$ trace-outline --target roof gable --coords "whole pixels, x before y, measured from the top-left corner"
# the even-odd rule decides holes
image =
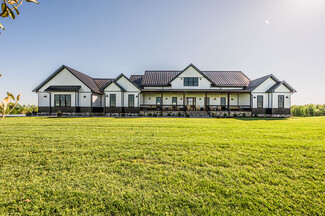
[[[209,77],[208,77],[203,73],[194,65],[191,62],[191,64],[187,66],[184,70],[179,73],[171,80],[170,80],[168,84],[172,84],[170,83],[174,81],[174,80],[185,72],[189,70],[191,68],[192,68],[201,75],[205,78],[212,84],[214,84],[210,79]]]
[[[38,89],[40,89],[51,80],[65,69],[68,71],[75,77],[85,85],[92,91],[96,93],[100,93],[100,91],[97,85],[91,77],[78,71],[64,65],[61,66],[61,67],[52,74],[45,80],[32,91],[36,92],[40,90]]]
[[[279,82],[281,82],[272,74],[270,74],[256,79],[255,80],[251,80],[248,85],[245,89],[248,90],[253,91],[255,89],[268,79],[270,78],[274,80],[276,83]]]
[[[290,86],[287,82],[283,81],[282,81],[280,82],[279,82],[273,86],[268,90],[265,92],[270,93],[274,92],[281,86],[283,86],[289,90],[290,92],[295,93],[296,91],[295,89]]]
[[[105,91],[105,89],[106,89],[113,86],[114,85],[115,86],[122,91],[125,92],[126,90],[116,82],[114,80],[112,81],[107,85],[103,88],[101,88],[101,91]]]

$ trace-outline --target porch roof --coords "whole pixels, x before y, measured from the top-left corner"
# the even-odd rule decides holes
[[[248,90],[240,90],[228,89],[230,90],[224,89],[184,89],[186,90],[182,89],[142,89],[142,92],[183,92],[200,93],[235,93],[250,93],[250,91]]]
[[[50,86],[46,89],[44,90],[49,92],[51,91],[64,92],[75,92],[80,91],[78,90],[82,87],[80,86]]]

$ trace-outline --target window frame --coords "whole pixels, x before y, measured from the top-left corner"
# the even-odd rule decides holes
[[[57,107],[71,107],[71,95],[69,94],[54,94],[54,106]]]
[[[183,80],[184,80],[183,85],[186,86],[198,86],[199,80],[199,78],[197,77],[184,77]]]
[[[135,99],[134,94],[129,94],[128,97],[128,107],[135,107]],[[131,102],[132,100],[132,104]]]
[[[172,97],[172,104],[173,106],[177,106],[177,97]],[[174,103],[174,98],[176,101]]]
[[[161,105],[161,102],[162,98],[160,97],[156,97],[156,105],[159,106]]]
[[[110,107],[116,107],[116,94],[110,94]],[[111,97],[115,97],[114,100],[112,100],[113,98]],[[114,103],[115,104],[112,103],[113,101]]]
[[[285,99],[284,95],[278,95],[278,108],[282,108],[283,110],[284,106],[285,102],[284,104]],[[280,98],[282,98],[282,106],[280,106]]]
[[[257,108],[259,109],[263,109],[264,105],[264,99],[263,95],[257,95]],[[260,105],[259,107],[259,103],[261,102],[261,107]],[[260,97],[261,99],[261,100],[260,102],[259,99]]]
[[[226,106],[227,105],[227,101],[226,97],[220,97],[220,105],[222,106]],[[224,105],[222,102],[224,98]]]

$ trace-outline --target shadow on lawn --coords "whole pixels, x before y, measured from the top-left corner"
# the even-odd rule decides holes
[[[278,121],[281,120],[279,121],[289,120],[289,118],[282,118],[278,117],[280,118],[270,117],[239,117],[235,118],[236,120],[249,121],[257,121],[261,120],[272,121],[276,121],[274,120]]]

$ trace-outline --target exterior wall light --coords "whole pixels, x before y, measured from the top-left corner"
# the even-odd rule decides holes
[[[150,96],[149,99],[150,100],[151,100]]]
[[[83,97],[84,98],[86,98],[85,94]]]
[[[48,95],[44,95],[44,98],[48,97],[46,96]]]
[[[254,100],[256,97],[257,96],[254,96]]]
[[[289,98],[289,96],[286,96],[286,98]]]
[[[198,99],[201,100],[201,98]]]
[[[213,99],[216,100],[216,98]]]
[[[108,95],[105,96],[108,97]]]
[[[168,98],[165,99],[168,100]]]
[[[233,98],[230,99],[233,100]]]

